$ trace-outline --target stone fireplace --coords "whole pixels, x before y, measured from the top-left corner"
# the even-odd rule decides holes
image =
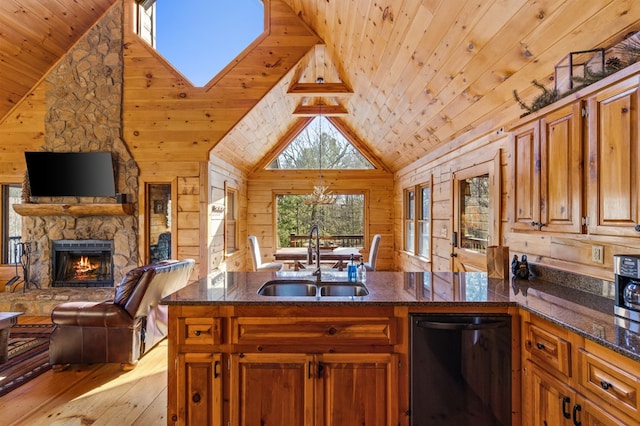
[[[83,286],[114,286],[128,270],[138,265],[138,167],[122,137],[123,131],[122,115],[124,62],[123,57],[123,6],[120,2],[111,8],[99,22],[85,34],[45,77],[46,89],[46,107],[44,144],[40,150],[52,152],[111,152],[114,164],[116,191],[125,195],[132,209],[124,213],[103,212],[86,214],[49,212],[39,215],[30,215],[23,218],[22,241],[32,243],[34,248],[30,261],[30,279],[42,288],[58,286],[61,281],[66,285]],[[87,241],[109,241],[110,249],[95,249],[89,256],[90,265],[78,266],[79,270],[86,268],[92,269],[97,261],[99,271],[95,277],[86,279],[61,277],[67,273],[73,253],[55,245],[62,240],[67,244],[83,244]],[[28,180],[23,186],[23,203],[51,205],[113,205],[118,202],[112,197],[30,197]],[[102,262],[101,255],[110,252],[111,260]]]
[[[114,286],[113,265],[113,241],[107,240],[57,240],[52,242],[53,251],[52,256],[52,287],[110,287]]]

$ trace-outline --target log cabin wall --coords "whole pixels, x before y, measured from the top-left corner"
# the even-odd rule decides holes
[[[506,183],[509,157],[508,146],[508,135],[500,130],[492,134],[463,143],[459,140],[453,141],[432,157],[422,159],[396,173],[394,184],[394,230],[396,253],[395,261],[397,270],[408,271],[451,271],[453,266],[451,255],[452,251],[451,245],[454,215],[453,210],[453,174],[459,171],[491,160],[495,155],[500,155],[501,182],[500,187],[501,199],[500,228],[505,229],[507,218],[505,207],[508,195]],[[431,261],[403,250],[403,190],[430,183],[432,188],[431,233],[432,256]],[[461,147],[447,151],[450,147],[460,143]]]
[[[336,194],[341,191],[365,194],[365,246],[363,252],[364,260],[368,259],[368,251],[373,235],[380,234],[381,240],[377,262],[377,270],[394,270],[393,191],[393,174],[378,170],[323,170],[323,183]],[[318,180],[318,171],[262,170],[251,174],[248,178],[247,231],[249,235],[256,235],[260,244],[261,253],[266,260],[270,260],[277,247],[277,239],[275,233],[275,194],[309,194]]]
[[[640,64],[635,64],[523,118],[504,117],[502,126],[490,134],[477,138],[461,137],[396,173],[394,189],[394,229],[396,253],[396,267],[400,270],[421,270],[448,271],[453,269],[451,235],[454,218],[453,173],[500,153],[500,244],[510,247],[510,256],[526,254],[531,263],[610,281],[613,281],[613,254],[640,254],[637,226],[638,220],[638,113],[636,107],[640,93]],[[432,257],[431,262],[403,251],[403,189],[432,181]],[[535,125],[539,126],[529,148],[516,152],[516,136]],[[535,213],[518,222],[519,207],[516,198],[526,197]],[[529,176],[517,171],[519,162],[531,164]],[[566,117],[578,119],[579,123],[573,127],[563,124]],[[576,154],[570,153],[569,142],[575,137],[577,141]],[[593,246],[601,248],[601,260],[593,259]],[[555,158],[549,153],[551,148],[559,150]],[[575,209],[580,213],[575,216],[570,212]],[[542,218],[544,210],[552,211]],[[531,225],[536,221],[545,225]]]
[[[118,10],[119,16],[111,30],[121,33],[124,84],[121,93],[121,126],[119,133],[138,168],[136,172],[138,189],[129,194],[132,201],[140,200],[136,227],[125,227],[137,240],[140,263],[148,256],[150,242],[147,233],[146,213],[150,207],[145,204],[147,183],[170,183],[172,188],[172,252],[176,258],[192,257],[197,263],[193,278],[201,277],[220,265],[221,259],[217,244],[207,244],[209,203],[208,152],[298,61],[319,39],[281,0],[265,1],[265,32],[205,87],[194,87],[162,57],[134,33],[135,0],[116,1],[111,10]],[[0,165],[1,183],[23,183],[25,170],[24,151],[38,151],[45,142],[47,115],[47,97],[56,95],[48,92],[43,81],[46,76],[0,121],[0,137],[3,159]],[[58,63],[68,60],[72,65],[74,58],[67,52]],[[5,266],[6,274],[12,274],[14,266]],[[103,17],[94,26],[106,24]],[[138,256],[130,256],[132,262],[138,262]],[[239,268],[244,264],[241,260],[234,267]]]

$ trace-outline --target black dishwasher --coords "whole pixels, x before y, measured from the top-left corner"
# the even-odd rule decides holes
[[[511,425],[511,319],[510,315],[411,314],[411,338],[410,359],[411,377],[410,392],[412,425],[418,426],[445,425],[458,426]]]

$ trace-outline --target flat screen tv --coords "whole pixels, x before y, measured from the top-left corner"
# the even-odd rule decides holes
[[[114,171],[111,152],[25,152],[25,157],[31,193],[35,197],[53,197],[64,196],[87,197],[114,197],[116,193]]]

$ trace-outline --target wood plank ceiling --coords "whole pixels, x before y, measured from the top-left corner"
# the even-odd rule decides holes
[[[116,0],[40,0],[0,0],[0,121],[30,90],[45,74],[104,13]]]
[[[249,168],[272,148],[298,118],[292,114],[299,105],[299,97],[286,95],[297,82],[312,83],[320,76],[327,83],[344,82],[354,94],[338,100],[349,113],[340,117],[393,172],[429,154],[434,155],[444,149],[455,149],[464,133],[485,134],[503,123],[505,118],[514,119],[524,112],[514,101],[513,90],[529,100],[541,93],[530,82],[535,79],[552,88],[553,67],[567,52],[609,46],[630,32],[637,31],[640,18],[640,2],[616,0],[587,0],[582,2],[554,0],[388,0],[380,2],[369,0],[284,0],[323,40],[327,47],[312,50],[292,73],[280,82],[213,150],[214,154]]]
[[[514,88],[527,100],[540,93],[530,84],[534,78],[552,87],[548,79],[558,61],[569,52],[610,45],[639,28],[640,2],[633,0],[413,0],[284,0],[302,20],[324,40],[324,46],[314,48],[228,133],[215,143],[212,153],[247,171],[252,170],[304,116],[305,111],[319,101],[334,107],[335,119],[352,130],[390,170],[396,171],[427,155],[434,155],[444,149],[453,149],[465,139],[459,137],[470,132],[479,135],[493,130],[505,121],[505,117],[516,118],[523,112],[513,99]],[[0,120],[19,102],[61,56],[116,0],[0,0]],[[313,84],[322,76],[327,87],[337,88],[341,82],[349,93],[307,94],[290,94],[298,83]]]

